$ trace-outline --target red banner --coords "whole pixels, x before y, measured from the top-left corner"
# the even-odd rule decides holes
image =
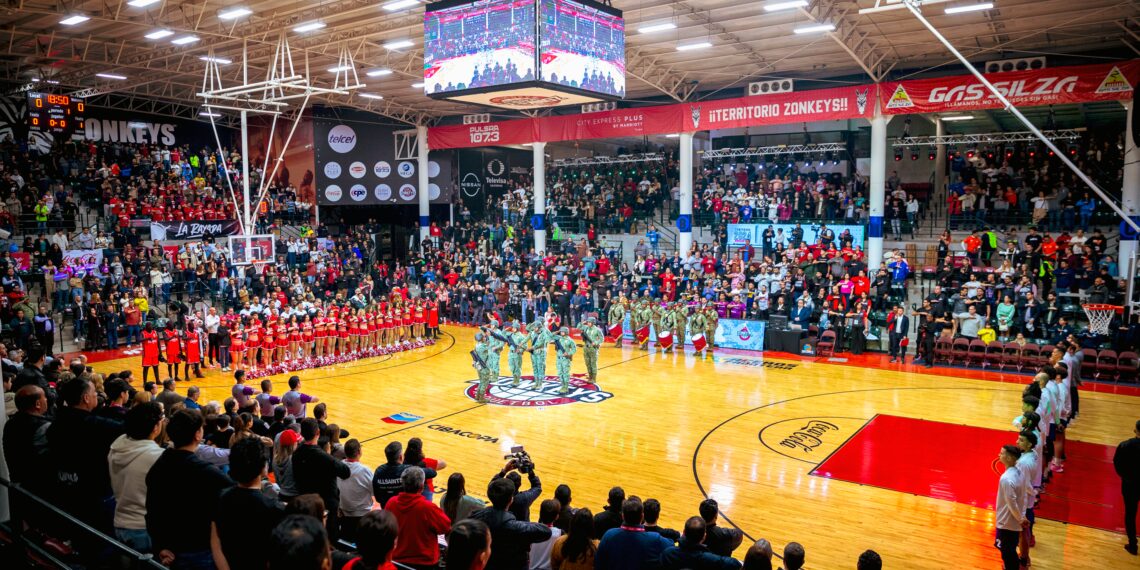
[[[623,109],[596,113],[555,116],[471,125],[455,125],[429,128],[429,146],[432,150],[513,144],[654,135],[693,131],[752,126],[870,117],[873,110],[869,102],[874,96],[874,85],[869,85],[736,98],[703,102]]]
[[[1134,85],[1140,78],[1140,59],[1123,62],[1080,66],[1074,66],[985,74],[986,78],[1016,106],[1037,106],[1131,99]],[[902,82],[884,82],[879,89],[883,114],[909,114],[990,109],[1001,108],[1001,104],[973,74]]]

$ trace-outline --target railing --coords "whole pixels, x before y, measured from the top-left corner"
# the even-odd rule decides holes
[[[135,570],[165,570],[163,566],[153,559],[152,555],[138,552],[60,509],[24,488],[0,477],[0,484],[7,489],[10,515],[7,525],[0,525],[25,552],[26,558],[65,570],[71,570],[80,562],[89,567],[114,567]],[[76,545],[82,545],[83,551],[75,552],[55,546],[62,538]]]

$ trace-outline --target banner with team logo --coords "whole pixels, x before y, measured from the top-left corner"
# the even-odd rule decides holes
[[[216,237],[236,235],[241,231],[240,225],[237,220],[205,220],[194,222],[163,222],[151,221],[150,226],[151,239],[158,241],[171,240],[183,240],[200,239],[206,237]]]
[[[719,319],[714,338],[717,347],[754,351],[763,351],[766,323],[762,321],[730,319]]]
[[[318,204],[339,206],[397,204],[418,204],[419,198],[417,159],[396,160],[394,132],[408,128],[400,125],[378,123],[375,115],[359,111],[338,108],[323,107],[314,109],[313,129],[316,171],[315,175]],[[428,165],[429,189],[431,203],[444,204],[453,202],[455,185],[452,174],[451,152],[430,152]]]
[[[655,135],[729,128],[870,117],[873,112],[874,85],[866,85],[743,97],[702,102],[632,108],[595,113],[554,116],[470,125],[450,125],[429,128],[429,146],[434,149],[461,148],[516,144]]]
[[[1121,62],[1081,66],[1072,66],[985,74],[986,79],[1016,106],[1038,106],[1132,99],[1133,88],[1140,79],[1140,59]],[[973,74],[930,79],[882,83],[879,90],[883,112],[887,114],[903,114],[966,111],[1002,108],[1001,104]]]

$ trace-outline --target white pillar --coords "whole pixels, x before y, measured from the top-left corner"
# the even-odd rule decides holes
[[[678,253],[683,259],[688,253],[693,245],[692,224],[693,180],[693,133],[681,133],[679,137],[680,172],[679,205],[679,216],[677,221],[678,237]]]
[[[534,231],[534,245],[536,253],[544,253],[546,248],[545,191],[545,142],[534,142],[532,146],[533,158],[533,179],[534,213],[532,220],[532,227]]]
[[[935,186],[931,195],[928,199],[940,196],[942,191],[946,188],[946,166],[947,152],[946,145],[939,143],[936,147],[935,171],[934,182]],[[940,117],[935,117],[934,119],[936,130],[936,135],[940,137],[945,135],[945,128],[944,123]]]
[[[417,126],[418,168],[418,185],[420,238],[421,244],[428,239],[430,231],[430,194],[429,189],[428,156],[429,152],[427,126]]]
[[[1140,215],[1140,149],[1134,144],[1132,125],[1133,113],[1137,112],[1131,102],[1124,103],[1127,110],[1124,140],[1125,148],[1122,187],[1122,202],[1121,206],[1128,216],[1136,220]],[[1123,276],[1127,277],[1136,272],[1137,268],[1131,268],[1131,273],[1125,273],[1128,269],[1128,265],[1138,249],[1137,237],[1128,224],[1120,224],[1121,236],[1118,259],[1119,266]]]
[[[248,112],[243,110],[240,114],[242,153],[242,180],[243,202],[242,213],[243,217],[242,222],[242,227],[244,235],[252,235],[256,233],[253,227],[253,218],[251,214],[250,193],[249,166],[251,156],[249,145],[249,131]],[[269,174],[263,172],[263,176]]]
[[[876,109],[875,115],[871,120],[871,152],[869,204],[868,242],[867,246],[868,274],[873,275],[882,261],[883,255],[883,216],[884,212],[887,151],[887,125],[890,120]]]

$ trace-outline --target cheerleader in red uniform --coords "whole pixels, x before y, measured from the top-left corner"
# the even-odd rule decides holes
[[[204,376],[201,371],[201,354],[200,335],[193,324],[188,323],[182,336],[186,359],[184,369],[184,378],[190,379],[190,371],[192,367],[196,378],[204,378]]]
[[[306,361],[310,361],[314,353],[314,346],[315,338],[314,325],[310,316],[306,315],[301,325],[301,336],[303,357]]]
[[[244,328],[239,322],[233,325],[231,336],[231,345],[230,349],[231,355],[231,361],[237,369],[241,369],[245,368],[246,337]]]
[[[326,331],[327,333],[326,318],[323,311],[318,313],[312,324],[315,348],[315,356],[320,363],[325,355]]]
[[[288,340],[289,338],[287,360],[294,361],[298,360],[301,346],[301,335],[300,324],[296,315],[290,318],[288,326]]]
[[[160,338],[158,332],[154,330],[153,323],[147,322],[142,333],[142,361],[143,371],[142,375],[144,384],[147,380],[149,371],[153,370],[156,383],[159,379],[159,363],[162,359],[161,346]]]
[[[283,364],[286,362],[286,353],[289,346],[290,339],[289,334],[289,326],[285,319],[282,318],[278,320],[275,332],[277,353],[277,358],[275,362]]]
[[[263,330],[261,346],[259,366],[263,367],[267,367],[272,360],[276,348],[275,331],[275,327],[270,325],[268,320]]]
[[[338,355],[342,357],[346,356],[347,354],[349,342],[349,334],[348,321],[345,314],[347,311],[338,313],[337,324],[338,350]]]
[[[379,317],[380,334],[379,339],[380,345],[388,352],[391,348],[391,344],[392,318],[390,308],[382,307]]]
[[[414,305],[413,324],[413,332],[416,342],[420,343],[424,335],[424,330],[426,323],[426,315],[422,300],[417,300]]]
[[[338,354],[338,348],[343,350],[343,345],[339,346],[339,331],[338,327],[339,321],[339,308],[333,303],[328,310],[327,319],[327,329],[328,339],[326,348],[328,355],[332,356]]]
[[[373,305],[367,312],[368,329],[367,342],[367,346],[370,351],[375,352],[375,348],[379,346],[378,339],[378,315]]]
[[[252,370],[257,368],[258,358],[262,343],[262,329],[255,318],[245,330],[246,337],[244,361],[246,369]]]
[[[410,348],[411,337],[413,330],[413,316],[410,306],[405,306],[405,307],[402,313],[402,336],[405,345],[410,345],[405,348]]]
[[[173,321],[168,321],[166,327],[163,331],[162,339],[165,346],[165,351],[168,374],[168,378],[172,378],[176,381],[180,380],[178,374],[179,370],[178,366],[183,360],[182,356],[183,352],[180,336],[174,327]]]
[[[427,324],[429,332],[429,339],[435,340],[439,335],[439,304],[434,301],[428,301],[428,320]]]

